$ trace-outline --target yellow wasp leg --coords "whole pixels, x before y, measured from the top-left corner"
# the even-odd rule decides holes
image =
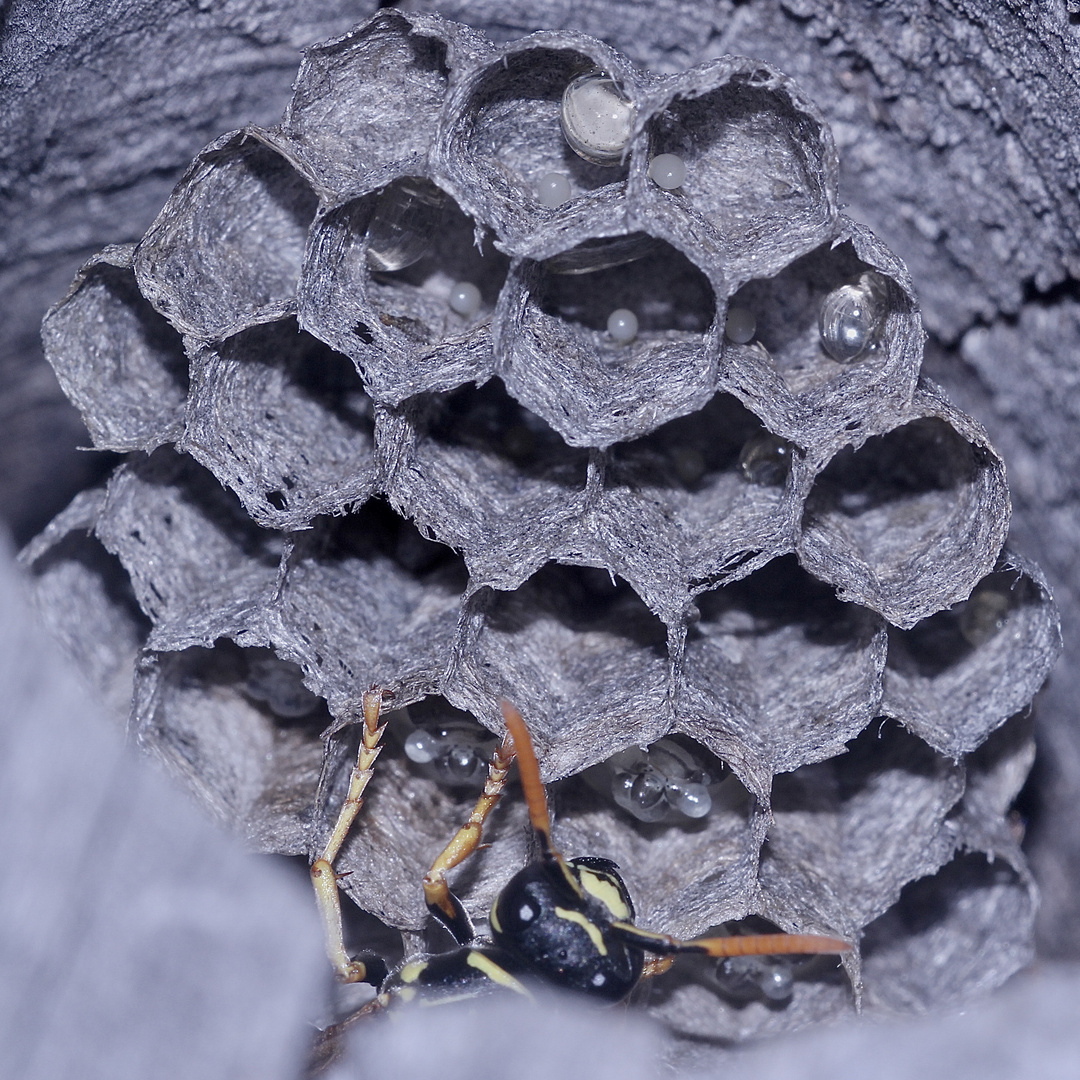
[[[333,864],[363,803],[363,795],[372,776],[375,762],[382,748],[380,742],[387,724],[379,722],[383,700],[391,695],[374,686],[363,695],[364,722],[357,760],[351,774],[349,790],[330,837],[321,855],[311,866],[311,878],[324,928],[327,954],[340,980],[344,982],[362,982],[367,976],[366,964],[350,959],[344,945],[341,909],[337,884],[338,876],[333,869]]]
[[[429,909],[450,931],[460,944],[465,944],[473,938],[471,921],[460,902],[450,890],[446,880],[446,873],[460,864],[481,845],[483,826],[490,813],[503,794],[509,769],[515,757],[513,740],[508,734],[496,748],[493,754],[484,788],[469,819],[457,832],[433,864],[423,880],[424,897]]]

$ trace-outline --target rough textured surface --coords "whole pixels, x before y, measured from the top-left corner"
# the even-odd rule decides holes
[[[965,70],[977,70],[978,66],[971,55],[964,52],[973,44],[979,45],[979,35],[984,35],[983,41],[991,43],[993,49],[981,46],[973,50],[981,64],[992,60],[994,49],[1003,54],[1033,53],[1053,47],[1059,49],[1060,56],[1068,57],[1067,35],[1071,32],[1063,20],[1057,8],[1038,17],[1041,21],[1031,22],[1028,34],[1016,33],[1016,27],[1008,25],[1012,20],[1021,18],[1008,10],[981,24],[974,38],[965,31],[965,19],[971,15],[966,9],[950,8],[944,16],[936,8],[924,11],[910,24],[904,34],[894,33],[895,25],[891,20],[898,17],[904,5],[889,5],[876,25],[869,17],[870,8],[863,9],[853,6],[844,10],[842,20],[827,12],[825,5],[811,4],[789,4],[782,7],[763,2],[754,4],[741,5],[734,18],[725,21],[726,10],[721,4],[709,15],[722,23],[722,45],[765,57],[790,74],[795,74],[832,120],[842,120],[836,127],[846,163],[849,147],[858,152],[852,161],[857,161],[860,171],[859,190],[863,200],[849,201],[849,210],[853,209],[858,216],[874,225],[876,231],[889,240],[898,228],[897,221],[914,222],[912,236],[902,235],[900,239],[910,239],[920,228],[924,231],[918,234],[936,238],[940,242],[936,250],[925,244],[912,255],[912,245],[895,244],[917,268],[927,272],[915,275],[924,294],[924,305],[929,312],[928,327],[944,341],[951,341],[955,332],[950,328],[949,319],[958,319],[969,318],[972,310],[979,310],[987,317],[993,317],[995,299],[1007,310],[1010,302],[1005,294],[1010,287],[1020,296],[1018,272],[1014,266],[1005,267],[1003,262],[996,263],[988,257],[991,247],[978,245],[989,235],[995,242],[998,238],[993,228],[987,230],[981,222],[987,220],[985,212],[980,222],[957,222],[954,229],[944,228],[935,233],[936,223],[927,223],[914,210],[909,217],[895,215],[895,205],[905,206],[903,199],[893,200],[896,190],[893,184],[895,176],[901,179],[895,183],[907,182],[918,194],[907,204],[922,207],[926,201],[938,205],[941,221],[951,222],[950,214],[955,211],[962,214],[961,207],[972,205],[970,201],[964,201],[965,191],[958,194],[956,185],[963,186],[974,172],[967,168],[972,147],[981,152],[980,145],[991,146],[1001,135],[992,135],[992,128],[987,128],[985,134],[980,135],[977,125],[1001,103],[1008,104],[1017,100],[1013,80],[1006,72],[995,82],[986,85],[984,97],[977,103],[956,89],[964,85],[957,74],[962,64]],[[971,368],[958,368],[955,357],[949,359],[944,353],[931,350],[929,370],[936,379],[947,384],[963,405],[986,421],[997,445],[1002,448],[1009,463],[1020,462],[1020,496],[1018,500],[1022,513],[1014,533],[1014,541],[1024,552],[1036,554],[1053,568],[1057,568],[1052,575],[1060,582],[1061,568],[1068,565],[1068,548],[1059,544],[1059,540],[1068,536],[1072,518],[1066,506],[1069,491],[1068,482],[1058,483],[1057,477],[1073,475],[1066,460],[1071,442],[1069,431],[1070,414],[1063,398],[1059,397],[1063,384],[1061,373],[1054,372],[1055,356],[1066,355],[1071,341],[1068,319],[1061,314],[1069,304],[1067,296],[1052,296],[1038,309],[1043,313],[1024,321],[1023,315],[1019,324],[1026,331],[1020,335],[1015,329],[1003,324],[992,327],[983,337],[981,331],[974,332],[964,339],[963,358],[978,368],[981,378],[992,387],[993,398],[985,394],[979,386],[970,376]],[[928,71],[930,80],[941,80],[943,71],[954,77],[937,102],[938,112],[948,120],[955,120],[959,116],[964,123],[968,123],[967,114],[971,113],[975,127],[951,142],[947,139],[938,139],[934,152],[926,155],[925,172],[932,178],[930,198],[926,199],[926,185],[921,172],[913,182],[910,178],[915,174],[892,167],[901,161],[910,169],[910,163],[906,159],[907,149],[912,143],[919,144],[919,139],[928,139],[927,146],[933,141],[933,130],[928,137],[917,126],[910,131],[902,130],[899,137],[892,126],[898,113],[885,106],[896,104],[891,96],[895,87],[905,79],[913,79],[920,89],[924,87]],[[1049,924],[1060,928],[1067,925],[1060,920],[1067,917],[1069,898],[1075,891],[1070,884],[1069,855],[1071,840],[1066,826],[1045,824],[1045,817],[1035,823],[1042,831],[1042,844],[1035,849],[1037,858],[1049,872],[1048,882],[1051,886],[1051,915],[1058,920]],[[931,726],[936,720],[926,718],[922,732],[930,741],[951,753],[957,752],[949,747],[949,740],[959,740],[953,743],[966,749],[970,743],[964,740],[976,740],[1009,712],[1008,697],[1010,693],[1021,695],[1021,688],[1002,687],[1002,700],[985,706],[974,700],[976,709],[970,729],[965,715],[949,735],[934,733]],[[997,187],[993,184],[981,184],[981,192],[997,192],[1001,205],[1010,208],[1004,220],[1007,221],[1006,232],[1010,230],[1018,235],[1026,228],[1023,214],[1012,214],[1012,204],[1016,199],[1016,176],[1023,176],[1024,156],[1016,147],[1023,144],[1006,131],[1006,160],[1010,165],[1005,178],[998,169],[993,174]],[[1052,741],[1058,752],[1050,766],[1051,774],[1042,791],[1067,802],[1072,777],[1071,766],[1072,758],[1070,748],[1073,744],[1068,725],[1050,725],[1045,737]],[[1041,234],[1033,228],[1019,241],[1024,248],[1026,258],[1045,258],[1045,264],[1052,268],[1061,262],[1046,241],[1046,237],[1053,237],[1053,243],[1057,243],[1056,236],[1068,235],[1067,230]],[[668,591],[662,588],[651,594],[650,605],[669,622],[677,626],[680,617],[677,607],[660,595]],[[957,52],[955,62],[941,63],[941,45],[935,45],[936,53],[931,52],[929,42],[964,41],[964,48]],[[649,593],[639,568],[635,576],[634,568],[628,565],[620,565],[615,569],[644,596],[649,599]],[[603,537],[598,550],[594,545],[585,561],[598,561],[611,566],[612,550],[619,547]],[[1036,623],[1044,629],[1034,631],[1034,639],[1042,641],[1045,647],[1042,655],[1047,656],[1053,651],[1052,621],[1036,618]],[[1015,777],[1006,784],[1002,781],[990,803],[997,808],[992,813],[988,810],[983,811],[984,816],[1000,815],[1009,801],[1000,793],[1015,789]],[[1030,447],[1045,438],[1055,454],[1049,469],[1034,459]],[[992,298],[988,307],[982,300],[982,308],[973,307],[972,297],[977,296],[977,287],[970,287],[970,277],[984,274],[985,295]],[[599,467],[603,463],[593,455],[591,488],[587,484],[583,492],[585,497],[604,488],[596,479],[604,477]],[[1052,86],[1047,87],[1047,100],[1053,100],[1053,94],[1062,92],[1056,80],[1060,80],[1062,71],[1067,72],[1072,70],[1067,61],[1053,68]],[[1023,643],[1029,639],[1021,626],[1014,625],[1014,616],[1010,614],[1007,626],[1010,640],[1016,639],[1018,649],[1026,647]],[[991,564],[984,563],[963,586],[957,586],[956,599],[960,599],[975,581],[991,569]],[[978,448],[986,445],[985,437],[975,430],[966,429],[961,433],[969,446]],[[957,261],[938,265],[930,261],[930,251],[947,249]],[[1032,355],[1036,356],[1029,369],[1030,376],[1021,383],[1011,374]],[[1069,701],[1068,683],[1059,678],[1058,685],[1052,692],[1065,707]],[[671,662],[675,671],[681,663],[679,637],[677,630],[671,645]],[[793,468],[793,481],[786,490],[796,489],[800,475],[811,477],[817,472],[812,465],[801,475],[797,461]],[[637,15],[636,8],[627,8],[628,15],[626,24],[607,29],[616,36],[623,33]],[[947,492],[950,484],[939,485],[938,478],[933,478],[931,503],[942,501],[938,488]],[[893,55],[906,49],[906,68],[888,67]],[[1054,169],[1041,169],[1041,163],[1036,162],[1042,174],[1038,183],[1054,185]],[[1008,897],[1018,897],[1023,891],[1005,883],[1002,903],[1013,903]],[[881,598],[861,601],[879,609],[891,618],[896,618],[896,613],[885,609]],[[870,67],[860,71],[851,59],[853,55],[871,59]],[[753,557],[740,568],[746,572],[750,572],[767,560],[767,556],[756,563]],[[848,116],[849,126],[844,126],[844,111],[867,108],[866,115]],[[1038,143],[1037,134],[1044,114],[1040,113],[1030,130],[1034,143]],[[672,34],[677,38],[684,23],[674,19],[667,24]],[[575,19],[589,19],[591,10],[586,4],[573,14]],[[570,539],[568,555],[580,557],[582,545]],[[855,140],[852,136],[852,132],[880,137],[880,142]],[[939,286],[927,305],[926,282],[933,282]],[[1057,272],[1052,269],[1037,280],[1043,286],[1053,279],[1052,274]],[[797,379],[793,385],[791,375],[785,375],[784,382],[798,392],[801,386]],[[953,498],[951,502],[963,504],[965,485],[958,486],[959,499]],[[980,973],[972,972],[968,975],[960,974],[960,981],[978,979]],[[450,386],[436,383],[430,390],[434,393],[441,393]],[[1058,711],[1050,713],[1050,719],[1068,717],[1060,706]],[[1069,144],[1055,141],[1055,146],[1068,156]],[[921,37],[916,33],[909,33],[912,27],[932,31]],[[1069,940],[1066,930],[1059,929],[1051,932],[1061,935],[1059,940]],[[1056,211],[1043,209],[1043,216],[1052,220]],[[996,896],[997,886],[991,883],[987,897]],[[1030,352],[1029,343],[1033,340],[1039,343],[1035,353]],[[889,699],[889,676],[886,668],[886,703]],[[977,925],[979,920],[972,908],[971,926]],[[774,549],[770,554],[781,554],[784,549],[782,545]],[[474,556],[469,558],[469,568],[475,572]],[[1020,914],[1023,906],[1022,901],[1019,908],[1014,903],[1011,909]],[[755,374],[755,366],[751,357],[746,363]],[[698,27],[713,25],[707,18],[703,24],[699,21]],[[892,709],[897,712],[901,709],[895,702],[895,691]],[[900,650],[890,647],[890,659]],[[265,488],[263,494],[281,490],[274,488]],[[751,780],[748,767],[743,766],[747,780]],[[707,590],[718,582],[702,583]],[[1049,206],[1053,206],[1056,197],[1052,191]],[[898,670],[904,666],[894,662],[892,670]],[[718,49],[720,43],[713,41],[709,47]],[[995,670],[1001,670],[988,655],[987,661],[994,664]],[[993,907],[982,906],[979,910],[990,912]],[[928,57],[934,56],[934,66],[929,66]],[[996,160],[992,150],[986,160]],[[939,165],[944,160],[948,165],[943,171]],[[1009,417],[1023,417],[1016,424]],[[1065,467],[1059,472],[1056,467],[1059,462]],[[890,177],[887,183],[879,182],[886,176]],[[756,366],[759,372],[763,367],[759,361]],[[1020,163],[1015,169],[1013,158]],[[882,72],[888,73],[888,80],[883,77]],[[991,409],[991,402],[1000,412]],[[874,207],[879,207],[880,212],[874,213]],[[1026,189],[1029,195],[1032,189],[1030,185]],[[1032,606],[1037,610],[1039,605],[1035,602]],[[57,287],[52,296],[61,291]],[[1060,421],[1060,429],[1053,426]],[[696,54],[687,59],[698,59]],[[508,582],[497,582],[504,587]],[[872,71],[871,77],[866,74],[867,70]],[[1064,255],[1066,264],[1070,256]],[[466,374],[465,381],[473,376]],[[1022,919],[1029,918],[1029,911]],[[919,106],[925,108],[922,99]],[[1016,357],[1026,358],[1019,362]],[[956,102],[963,103],[959,109]],[[917,628],[906,633],[915,633]],[[973,701],[968,696],[964,701]],[[237,117],[244,121],[248,117]],[[808,29],[808,36],[802,33]],[[830,82],[834,75],[840,75]],[[753,409],[754,403],[748,402]],[[679,63],[671,66],[683,66]],[[144,437],[140,431],[138,437]]]

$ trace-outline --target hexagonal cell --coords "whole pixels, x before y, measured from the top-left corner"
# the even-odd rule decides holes
[[[299,669],[266,649],[243,649],[223,638],[208,648],[199,646],[155,655],[154,664],[140,667],[133,728],[141,746],[162,761],[221,823],[240,833],[254,850],[287,854],[307,853],[309,826],[323,755],[319,734],[331,721],[324,702],[303,686]]]
[[[19,561],[29,572],[36,606],[46,627],[61,644],[119,725],[126,724],[131,709],[134,664],[151,626],[138,606],[129,578],[119,560],[102,546],[92,533],[105,499],[104,489],[94,489],[79,494],[20,554]]]
[[[212,476],[189,458],[161,448],[148,459],[128,461],[113,474],[95,531],[105,547],[119,558],[130,578],[139,605],[154,627],[147,644],[151,650],[179,650],[194,644],[209,647],[223,634],[249,632],[259,644],[265,644],[267,612],[277,579],[282,549],[282,536],[260,529],[247,516],[232,494],[220,488]]]
[[[483,39],[465,26],[422,15],[382,10],[361,25],[338,38],[307,48],[282,125],[282,133],[324,191],[340,198],[364,189],[372,172],[404,160],[423,158],[432,140],[452,68],[473,61],[473,55],[484,47]]]
[[[460,640],[443,691],[451,702],[471,712],[491,730],[502,732],[499,703],[504,697],[516,704],[530,725],[545,781],[562,777],[605,759],[615,750],[653,742],[671,728],[667,629],[645,606],[629,586],[601,570],[552,564],[543,568],[515,593],[501,593],[485,588],[473,594],[463,615]]]
[[[315,529],[298,537],[288,560],[278,594],[275,642],[288,647],[289,656],[302,664],[308,683],[327,699],[334,716],[350,717],[359,705],[364,690],[375,683],[395,693],[395,706],[406,705],[432,692],[449,660],[458,619],[460,599],[468,580],[461,560],[446,548],[424,539],[411,524],[402,521],[380,501],[372,501],[350,516],[320,522]]]
[[[776,559],[745,579],[697,597],[700,619],[689,628],[684,665],[685,687],[679,701],[679,728],[708,746],[767,792],[771,772],[783,772],[842,753],[846,743],[860,732],[874,716],[880,696],[887,641],[881,621],[868,610],[838,601],[832,589],[800,569],[792,555]],[[739,749],[733,758],[732,740]]]
[[[340,886],[360,907],[399,929],[421,931],[431,921],[423,899],[422,880],[432,863],[474,809],[476,794],[465,789],[447,787],[419,772],[400,747],[391,743],[383,749],[365,796],[365,804],[335,862],[337,872],[344,875]],[[450,875],[450,884],[477,922],[482,924],[497,893],[526,861],[527,812],[515,788],[511,787],[484,825],[484,846]],[[347,793],[349,775],[356,753],[355,729],[347,729],[332,745],[324,797],[316,811],[313,850],[322,846]],[[434,707],[445,704],[434,698]]]
[[[764,819],[757,813],[756,803],[739,781],[728,773],[715,790],[709,812],[695,820],[684,816],[669,821],[645,822],[614,806],[611,771],[602,765],[557,785],[552,791],[555,842],[568,857],[599,856],[616,862],[636,908],[635,922],[644,928],[686,937],[693,936],[720,919],[742,917],[753,899],[758,852],[764,835]],[[699,745],[685,739],[681,746],[719,776],[724,772],[722,764]]]
[[[579,156],[569,145],[561,123],[564,91],[575,78],[593,71],[606,72],[631,103],[641,97],[640,77],[625,59],[593,38],[567,31],[536,33],[506,46],[452,90],[435,150],[437,167],[466,211],[494,227],[507,252],[535,255],[533,244],[547,245],[573,236],[584,220],[618,233],[625,217],[625,184],[629,154],[610,165],[598,165]],[[553,174],[563,179],[559,192],[544,194]]]
[[[866,1003],[891,1012],[922,1012],[959,1002],[994,989],[1031,961],[1034,917],[1037,904],[1035,886],[1027,874],[1000,858],[991,860],[977,850],[958,855],[937,873],[907,885],[897,903],[868,927],[863,939]]]
[[[658,239],[655,246],[633,263],[582,274],[554,273],[548,263],[521,262],[512,269],[494,327],[498,369],[512,395],[550,423],[571,445],[602,447],[646,434],[667,421],[703,406],[714,391],[719,342],[715,290],[706,275],[671,245]]]
[[[894,722],[885,722],[861,733],[839,757],[776,776],[773,789],[774,822],[762,852],[759,874],[762,899],[761,913],[786,927],[797,926],[830,930],[854,942],[860,928],[893,905],[907,881],[935,871],[951,857],[955,841],[942,825],[965,791],[962,767],[937,754]]]
[[[80,411],[97,449],[148,451],[179,436],[188,386],[188,368],[181,338],[139,293],[132,269],[132,245],[108,247],[81,267],[66,297],[48,311],[41,328],[46,357],[55,370],[63,391]]]
[[[960,846],[998,856],[1019,867],[1024,866],[1024,856],[1020,848],[1029,821],[1019,805],[1036,757],[1034,709],[1028,708],[1009,719],[992,733],[981,746],[964,758],[967,781],[964,797],[946,824],[951,829]]]
[[[750,280],[731,297],[729,308],[748,313],[746,332],[753,321],[753,344],[726,344],[725,357],[736,369],[762,367],[781,380],[781,401],[790,397],[804,415],[802,422],[818,430],[803,431],[808,444],[819,442],[826,433],[855,430],[873,416],[905,406],[914,391],[921,361],[923,336],[918,310],[902,264],[865,230],[850,224],[836,239],[789,264],[772,277]]]
[[[979,580],[992,570],[1006,536],[1010,508],[1003,467],[982,429],[922,386],[909,411],[889,417],[886,429],[840,451],[817,477],[807,499],[798,549],[801,563],[815,575],[836,585],[840,596],[868,606],[904,630],[933,613],[966,598]]]
[[[300,289],[300,316],[302,325],[355,360],[371,393],[380,401],[395,405],[416,393],[451,390],[465,382],[486,380],[494,369],[489,325],[509,267],[507,258],[493,248],[489,238],[478,248],[475,223],[464,215],[453,200],[421,176],[399,177],[382,189],[328,211],[315,224]]]
[[[497,379],[480,388],[464,387],[446,396],[424,395],[410,401],[384,425],[381,443],[395,448],[396,457],[388,466],[387,488],[393,505],[427,532],[463,553],[475,585],[487,584],[497,588],[515,588],[548,559],[560,553],[574,551],[582,529],[581,516],[587,508],[588,452],[568,447],[545,422],[509,397]]]
[[[752,277],[773,275],[793,259],[832,237],[837,213],[837,160],[831,134],[819,111],[789,79],[760,61],[728,56],[708,62],[665,82],[644,105],[649,154],[636,157],[632,183],[634,221],[658,212],[670,227],[719,251],[727,278],[738,284]],[[668,192],[648,177],[649,159],[664,154],[676,155],[686,167],[683,182]]]
[[[608,565],[628,579],[653,610],[672,623],[680,621],[691,595],[744,575],[794,546],[799,511],[790,480],[792,461],[802,457],[797,448],[768,434],[757,418],[731,395],[717,394],[699,412],[673,420],[641,439],[612,446],[606,457],[596,525],[609,544]]]
[[[923,620],[907,631],[890,628],[890,642],[881,711],[897,718],[941,752],[957,756],[974,751],[994,728],[1029,703],[1048,675],[1061,650],[1060,626],[1056,608],[1038,568],[1007,552],[999,560],[995,572],[980,580],[968,599]]]
[[[351,361],[297,327],[291,318],[243,330],[215,347],[202,348],[192,359],[193,387],[189,399],[186,431],[180,445],[238,494],[246,510],[257,522],[271,528],[294,529],[306,527],[316,515],[338,513],[367,499],[375,489],[374,408]]]
[[[220,137],[198,155],[135,250],[134,266],[140,289],[154,307],[180,331],[203,341],[222,338],[254,323],[275,319],[295,309],[296,289],[309,226],[314,218],[318,200],[307,179],[300,174],[270,133],[251,127]]]

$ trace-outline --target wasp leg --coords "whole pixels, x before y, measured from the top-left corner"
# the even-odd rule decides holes
[[[422,882],[426,904],[432,915],[447,928],[459,945],[465,945],[472,941],[475,935],[471,919],[458,898],[451,891],[446,880],[446,873],[460,864],[480,846],[484,823],[504,791],[509,768],[515,757],[513,740],[508,736],[495,748],[484,788],[468,821],[458,831],[432,865]]]
[[[357,762],[352,771],[347,798],[340,811],[332,833],[320,857],[312,864],[310,873],[324,928],[327,954],[340,980],[344,982],[374,981],[378,974],[368,969],[375,966],[350,958],[344,945],[341,909],[337,883],[338,876],[333,869],[333,864],[362,805],[364,792],[372,776],[375,762],[382,748],[380,743],[386,724],[379,722],[383,700],[392,695],[374,687],[363,695],[364,720]]]
[[[651,956],[646,959],[640,977],[643,979],[651,978],[666,973],[673,965],[676,958],[672,955],[666,955],[662,956]]]
[[[646,930],[627,922],[617,921],[611,924],[612,931],[625,942],[661,956],[679,953],[697,953],[715,957],[791,954],[839,954],[851,951],[851,944],[840,939],[816,935],[786,934],[739,935],[683,940],[664,934]]]

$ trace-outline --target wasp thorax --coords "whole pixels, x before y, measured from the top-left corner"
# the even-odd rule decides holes
[[[367,264],[373,270],[387,272],[401,270],[419,261],[430,251],[433,237],[438,229],[447,197],[433,184],[421,178],[404,178],[388,186],[380,193],[366,231]]]
[[[561,122],[565,139],[573,151],[584,159],[595,164],[613,166],[621,162],[631,140],[635,113],[634,106],[608,74],[594,71],[578,76],[567,85],[562,101]]]
[[[861,275],[856,283],[843,285],[829,293],[822,302],[819,321],[819,329],[822,346],[828,355],[839,363],[849,363],[861,358],[875,348],[886,316],[888,291],[887,280],[881,275],[871,271]]]

